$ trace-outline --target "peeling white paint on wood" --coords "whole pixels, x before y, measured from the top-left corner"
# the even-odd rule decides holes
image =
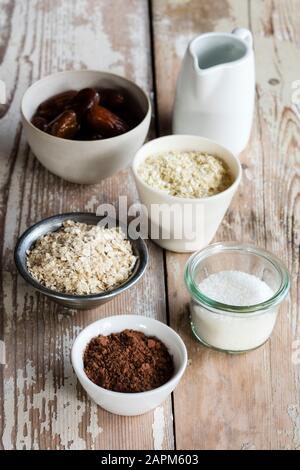
[[[5,424],[3,438],[3,445],[5,449],[12,449],[13,435],[16,435],[17,449],[32,449],[41,447],[41,440],[51,431],[51,438],[57,441],[58,448],[65,449],[87,449],[86,436],[90,439],[90,448],[95,448],[97,439],[103,430],[98,420],[97,405],[90,402],[89,419],[85,435],[81,438],[74,423],[81,424],[85,418],[86,410],[84,397],[78,398],[78,385],[68,355],[65,359],[63,382],[55,386],[55,379],[52,369],[47,372],[42,390],[37,385],[37,371],[31,360],[27,361],[25,371],[18,369],[15,383],[12,378],[5,380],[4,385]],[[14,394],[16,394],[18,415],[14,417]],[[34,419],[38,419],[38,426]]]
[[[154,450],[162,450],[163,448],[164,434],[165,425],[164,414],[164,410],[162,406],[158,406],[154,411],[154,419],[152,427],[153,432],[153,436]]]

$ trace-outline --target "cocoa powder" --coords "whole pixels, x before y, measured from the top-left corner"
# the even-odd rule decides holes
[[[97,385],[109,390],[120,392],[132,393],[141,392],[154,389],[162,385],[168,381],[173,374],[174,370],[173,360],[166,347],[162,342],[155,337],[150,337],[141,332],[127,329],[119,333],[114,333],[108,336],[104,336],[100,335],[92,339],[87,346],[84,355],[84,370],[89,379]]]

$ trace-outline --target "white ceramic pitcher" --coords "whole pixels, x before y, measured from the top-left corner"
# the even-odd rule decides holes
[[[246,147],[250,135],[253,115],[255,91],[255,70],[252,37],[251,32],[243,28],[236,28],[230,33],[208,33],[200,35],[191,41],[187,49],[177,83],[173,120],[173,134],[191,134],[209,138],[224,146],[237,155]]]

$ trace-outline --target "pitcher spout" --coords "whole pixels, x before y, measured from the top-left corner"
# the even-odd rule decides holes
[[[252,49],[252,35],[249,30],[242,28],[235,28],[232,33],[208,33],[200,35],[191,41],[188,48],[188,52],[192,59],[193,66],[194,70],[201,74],[203,71],[207,71],[224,66],[238,62],[249,54]]]
[[[236,36],[246,42],[250,49],[251,48],[252,50],[253,46],[253,38],[252,34],[249,30],[245,28],[241,28],[237,27],[232,30],[232,34]]]

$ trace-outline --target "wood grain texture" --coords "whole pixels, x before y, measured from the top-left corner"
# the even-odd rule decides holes
[[[0,78],[6,82],[8,102],[6,106],[0,108],[1,222],[1,335],[6,347],[6,366],[1,366],[1,446],[6,449],[129,449],[172,448],[174,444],[171,399],[155,412],[136,418],[122,418],[108,414],[90,401],[77,382],[70,363],[70,348],[77,333],[87,324],[106,315],[122,313],[138,313],[166,320],[163,257],[161,250],[149,243],[150,266],[141,282],[137,286],[110,303],[96,310],[84,312],[66,311],[35,292],[17,275],[13,260],[13,250],[18,236],[28,227],[44,217],[66,211],[94,211],[101,202],[117,203],[119,195],[128,195],[132,202],[137,199],[133,178],[127,170],[101,184],[89,187],[69,184],[46,171],[31,154],[25,141],[20,122],[19,108],[22,95],[30,84],[44,75],[66,69],[108,69],[131,78],[152,93],[152,75],[149,48],[148,4],[146,0],[134,0],[129,3],[118,0],[111,2],[95,0],[66,1],[50,0],[10,1],[2,0],[0,14]]]
[[[299,298],[300,159],[300,137],[299,104],[292,104],[292,83],[299,78],[300,44],[299,1],[223,0],[165,0],[153,0],[156,84],[160,133],[170,133],[170,119],[177,74],[188,41],[197,34],[211,30],[229,31],[238,26],[250,28],[254,34],[257,74],[257,94],[255,119],[251,140],[241,158],[244,170],[243,182],[216,236],[216,240],[236,240],[253,243],[277,254],[286,264],[291,274],[292,287],[291,294],[282,307],[277,325],[270,341],[257,351],[242,356],[231,356],[215,352],[202,347],[192,338],[188,323],[188,296],[182,283],[183,269],[187,256],[166,253],[170,324],[180,333],[187,345],[191,363],[185,376],[174,395],[174,407],[177,449],[300,449],[300,442],[299,361],[293,360],[293,351],[300,337]]]

